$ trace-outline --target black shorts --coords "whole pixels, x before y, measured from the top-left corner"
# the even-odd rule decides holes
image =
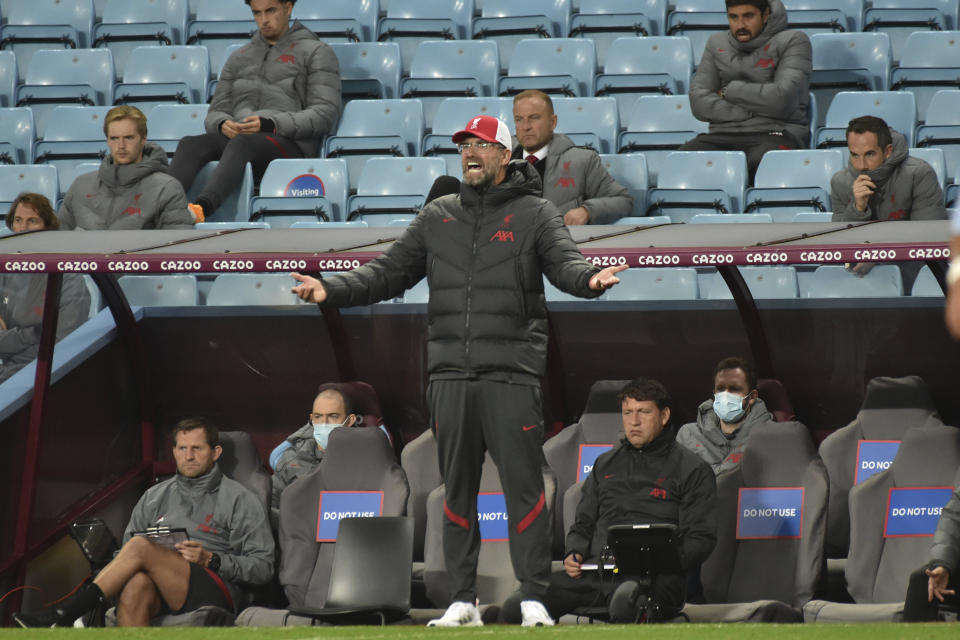
[[[169,612],[175,614],[180,614],[195,610],[202,606],[209,605],[221,607],[235,613],[235,607],[228,589],[222,579],[211,571],[195,563],[190,563],[190,575],[187,595],[183,606],[178,610]]]

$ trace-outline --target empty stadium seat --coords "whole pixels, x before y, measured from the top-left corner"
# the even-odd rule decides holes
[[[667,300],[696,300],[699,296],[699,287],[695,268],[686,267],[669,267],[665,268],[637,268],[629,269],[617,274],[621,282],[605,293],[600,299],[610,301]]]
[[[908,146],[913,146],[913,133],[917,123],[915,98],[911,92],[876,91],[874,92],[840,92],[834,98],[827,112],[824,127],[818,128],[815,143],[816,148],[846,147],[846,130],[849,120],[864,115],[871,115],[882,118],[890,127],[897,130],[906,137]]]
[[[881,265],[874,266],[865,276],[858,276],[839,265],[823,265],[816,268],[809,288],[804,297],[811,298],[873,298],[894,297],[903,296],[903,284],[900,270],[897,265]]]
[[[519,3],[514,0],[483,0],[480,17],[475,18],[472,24],[472,39],[496,40],[499,49],[501,73],[506,72],[512,59],[513,53],[518,42],[526,38],[559,38],[569,33],[569,24],[571,11],[570,0],[529,0]]]
[[[211,222],[195,223],[194,228],[198,230],[215,231],[226,231],[240,229],[270,229],[270,224],[266,222],[258,222],[250,221],[244,222],[235,221],[231,222]]]
[[[641,152],[646,156],[649,186],[656,186],[661,167],[668,156],[680,146],[700,133],[707,133],[708,124],[695,118],[691,112],[688,96],[640,96],[632,108],[627,123],[626,130],[621,133],[618,140],[618,153]]]
[[[379,18],[379,4],[377,0],[300,0],[294,7],[293,16],[328,44],[348,42],[376,41],[376,25]]]
[[[75,0],[69,3],[58,0],[4,0],[2,25],[0,29],[0,48],[8,49],[16,53],[20,77],[26,76],[33,56],[37,51],[45,49],[73,49],[90,47],[90,37],[94,20],[94,9],[92,0]]]
[[[431,133],[424,135],[422,147],[422,155],[430,157],[441,157],[447,162],[447,175],[459,177],[462,171],[459,153],[450,136],[463,128],[476,115],[491,115],[500,119],[509,125],[513,120],[512,99],[497,97],[476,98],[447,98],[442,101],[435,112]]]
[[[814,94],[818,112],[821,118],[825,116],[835,95],[842,91],[881,91],[887,88],[891,65],[890,39],[885,33],[824,33],[811,35],[812,59],[812,71],[809,90]],[[817,126],[821,126],[823,122],[817,122]]]
[[[754,181],[754,187],[748,188],[745,194],[745,212],[784,212],[792,214],[804,211],[815,212],[827,212],[830,208],[830,182],[833,175],[845,167],[844,153],[837,149],[825,150],[775,150],[767,152],[761,160]]]
[[[645,199],[648,182],[646,158],[643,153],[626,153],[622,154],[601,154],[601,163],[615,181],[628,189],[633,199],[633,216],[643,216],[645,209]]]
[[[645,0],[639,4],[636,0],[595,0],[580,5],[579,10],[571,16],[569,37],[589,38],[593,40],[596,46],[598,65],[603,66],[607,61],[609,48],[615,40],[621,37],[633,38],[650,36],[662,33],[664,26],[664,19],[666,4],[663,0]]]
[[[46,129],[47,118],[51,110],[59,104],[68,104],[92,106],[112,104],[114,76],[112,56],[109,50],[84,49],[80,50],[39,50],[34,55],[24,83],[16,89],[16,106],[30,106],[33,110],[37,137],[42,138]]]
[[[788,22],[791,29],[803,30],[810,35],[822,32],[832,33],[839,32],[857,32],[861,30],[861,21],[863,10],[863,0],[843,0],[839,3],[835,0],[787,0],[783,3],[787,11]]]
[[[260,183],[260,195],[252,199],[250,205],[251,217],[255,220],[263,220],[278,228],[287,227],[298,221],[342,221],[346,219],[346,200],[348,188],[347,165],[343,159],[312,159],[275,159],[268,166]]]
[[[926,264],[920,270],[911,288],[910,296],[918,297],[944,297],[944,291],[937,279]]]
[[[917,31],[909,35],[899,63],[891,72],[891,90],[908,90],[916,96],[918,119],[922,122],[926,120],[929,105],[935,94],[940,90],[959,87],[957,79],[960,74],[960,32]]]
[[[657,178],[657,187],[647,193],[647,214],[668,213],[675,222],[684,221],[697,213],[717,212],[726,213],[742,211],[743,194],[747,178],[746,155],[739,151],[678,151],[668,155]]]
[[[198,301],[197,279],[195,275],[160,275],[124,276],[119,278],[118,282],[130,306],[195,306]]]
[[[798,280],[796,270],[791,266],[742,266],[738,268],[754,299],[791,299],[799,297]],[[711,300],[732,299],[733,295],[720,273],[713,273],[709,279],[710,283],[703,297]]]
[[[208,104],[177,104],[163,103],[155,106],[148,112],[148,139],[162,147],[167,153],[168,157],[172,158],[180,139],[185,136],[205,134],[204,122],[208,109]]]
[[[299,300],[290,290],[296,283],[287,273],[264,273],[252,274],[229,273],[217,275],[207,295],[206,304],[210,306],[262,305],[279,306],[299,304]]]
[[[16,54],[11,51],[6,51],[0,50],[0,108],[10,108],[14,106],[15,102],[15,91],[19,81],[19,74],[17,68],[17,63]]]
[[[61,164],[57,166],[58,172],[58,176],[59,192],[65,195],[76,178],[83,174],[98,171],[101,166],[101,162],[91,162],[81,162],[74,164]]]
[[[348,220],[358,218],[373,224],[375,220],[384,218],[391,220],[406,215],[413,217],[422,207],[435,180],[445,174],[446,164],[441,158],[375,158],[368,159],[358,181],[357,194],[350,197],[347,204]]]
[[[327,136],[324,143],[324,156],[328,158],[344,158],[347,163],[351,189],[355,190],[364,164],[369,157],[381,155],[400,157],[420,155],[420,145],[424,130],[424,119],[422,104],[416,100],[353,100],[345,105],[338,126],[336,135]]]
[[[334,43],[330,45],[338,59],[342,86],[342,96],[344,100],[388,98],[394,99],[399,97],[400,69],[401,63],[399,46],[395,43],[361,42],[363,43]]]
[[[33,113],[29,107],[11,108],[0,107],[0,131],[4,131],[4,137],[0,142],[0,164],[26,164],[32,162],[34,141],[35,141]]]
[[[612,98],[553,98],[552,101],[555,114],[558,120],[557,130],[571,138],[575,145],[591,147],[599,153],[613,154],[616,150],[616,140],[619,130],[619,120],[616,101]]]
[[[114,58],[115,71],[118,77],[123,77],[127,59],[131,51],[138,46],[147,45],[171,45],[183,43],[187,16],[187,0],[163,0],[148,2],[131,2],[127,0],[108,0],[104,8],[103,17],[95,26],[91,48],[105,47],[110,49]]]
[[[196,17],[188,22],[185,45],[205,45],[209,51],[210,68],[221,69],[227,58],[227,49],[231,44],[245,44],[257,29],[250,7],[246,3],[226,2],[219,0],[200,0],[196,10]]]
[[[503,96],[512,96],[525,90],[536,89],[553,96],[584,97],[592,95],[594,76],[596,72],[596,52],[592,40],[572,38],[554,38],[550,39],[526,39],[517,43],[507,74],[499,79],[497,94]]]
[[[644,38],[619,38],[611,44],[609,57],[602,72],[596,76],[594,83],[594,96],[613,96],[618,102],[621,120],[626,122],[637,98],[644,94],[680,95],[688,92],[693,68],[695,63],[689,37],[657,36]]]
[[[933,168],[935,172],[940,186],[942,190],[946,191],[948,179],[946,172],[945,155],[943,149],[932,147],[918,148],[912,146],[909,150],[909,156],[923,160]]]
[[[914,33],[921,33],[924,29],[929,33],[942,31],[946,29],[957,29],[956,25],[950,27],[944,13],[957,15],[957,4],[951,0],[873,0],[864,10],[863,32],[881,32],[890,35],[892,60],[899,61],[906,50],[910,48],[909,39]]]
[[[712,34],[728,31],[729,27],[725,11],[711,0],[678,0],[668,12],[665,35],[672,36],[686,36],[690,38],[695,64],[699,64],[707,41]]]
[[[210,74],[210,63],[206,48],[199,46],[142,46],[136,48],[129,54],[128,63],[122,82],[118,82],[114,88],[114,103],[136,106],[147,113],[158,104],[173,102],[181,104],[205,104],[207,87]]]
[[[463,96],[477,97],[495,95],[499,70],[499,56],[496,43],[491,41],[444,41],[436,40],[421,42],[417,48],[411,64],[409,77],[402,80],[399,94],[404,98],[419,98],[424,106],[425,124],[428,129],[432,127],[433,116],[442,101],[448,97]]]
[[[111,107],[91,107],[65,106],[61,105],[54,108],[51,112],[48,128],[43,137],[35,143],[33,155],[35,163],[52,165],[69,172],[79,164],[93,162],[99,163],[109,151],[103,127],[104,119]]]
[[[52,204],[58,200],[58,177],[56,167],[40,165],[0,165],[0,210],[7,210],[10,204],[20,192],[28,191],[43,194]]]
[[[933,147],[939,148],[944,152],[946,173],[948,177],[955,177],[960,175],[960,90],[941,90],[936,92],[929,105],[925,123],[917,127],[915,145],[922,148]]]
[[[473,0],[395,0],[386,7],[386,15],[378,24],[378,41],[396,42],[401,47],[402,73],[406,77],[410,72],[410,63],[419,44],[424,40],[468,40],[471,34],[470,28],[474,10]]]

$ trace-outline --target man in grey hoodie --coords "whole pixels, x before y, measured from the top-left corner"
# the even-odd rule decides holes
[[[942,189],[934,169],[923,160],[909,156],[907,143],[904,135],[890,128],[884,120],[873,116],[861,116],[850,121],[846,132],[849,154],[849,165],[834,175],[831,180],[831,201],[834,221],[947,219]]]
[[[714,370],[714,397],[702,403],[698,408],[697,421],[683,425],[679,430],[677,441],[698,455],[711,466],[716,475],[740,464],[746,442],[754,428],[775,421],[762,400],[758,398],[756,374],[752,365],[742,358],[730,357],[720,361]]]
[[[74,181],[63,200],[59,212],[61,229],[122,230],[173,228],[192,228],[195,218],[188,209],[184,191],[180,183],[167,173],[167,155],[160,146],[147,142],[147,118],[138,108],[130,106],[119,106],[109,110],[104,119],[104,129],[110,154],[104,158],[98,171],[80,175]]]
[[[751,183],[762,156],[769,150],[806,148],[809,140],[809,80],[812,68],[812,51],[809,37],[803,31],[788,30],[786,10],[779,0],[726,0],[729,31],[712,35],[708,40],[689,90],[691,109],[695,117],[709,123],[709,133],[699,135],[682,146],[679,150],[740,150],[746,153]]]
[[[178,145],[170,171],[188,192],[201,168],[210,161],[219,160],[219,164],[190,207],[198,219],[212,214],[240,183],[246,163],[251,163],[256,177],[260,179],[271,159],[313,157],[323,136],[334,130],[341,108],[341,90],[338,60],[332,49],[298,21],[290,22],[295,0],[245,0],[259,28],[249,42],[233,53],[224,64],[205,121],[206,134],[184,137]]]

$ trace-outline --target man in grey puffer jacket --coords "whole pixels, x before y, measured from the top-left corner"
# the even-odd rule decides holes
[[[889,128],[885,120],[872,116],[861,116],[850,121],[846,133],[850,158],[849,165],[834,175],[831,180],[831,201],[834,221],[947,219],[944,196],[934,169],[922,159],[907,156],[909,151],[905,137],[901,133]]]
[[[809,80],[812,68],[812,51],[809,37],[803,31],[788,30],[786,10],[779,0],[725,0],[730,31],[711,35],[692,81],[689,93],[692,112],[696,118],[710,123],[709,133],[699,135],[682,146],[679,150],[740,150],[746,153],[751,183],[763,154],[770,150],[806,148],[809,140]]]
[[[937,621],[939,604],[945,603],[955,608],[960,602],[957,593],[960,583],[957,572],[960,559],[960,486],[956,486],[960,479],[959,475],[954,481],[955,485],[953,494],[942,510],[933,538],[933,543],[929,553],[930,560],[927,565],[911,574],[905,599],[903,614],[903,620],[907,622],[920,621]]]
[[[320,139],[335,128],[341,109],[341,90],[338,60],[332,49],[298,21],[289,24],[295,0],[246,0],[259,27],[250,42],[233,53],[223,66],[205,121],[206,134],[185,137],[179,142],[170,171],[188,192],[197,174],[207,162],[219,160],[219,165],[189,208],[199,217],[212,214],[240,183],[246,163],[250,163],[258,180],[272,159],[311,157],[316,154]]]
[[[167,155],[160,146],[147,142],[147,118],[138,108],[130,106],[118,106],[110,110],[104,118],[104,130],[111,153],[102,160],[99,170],[78,176],[70,186],[58,212],[61,229],[124,230],[174,228],[192,228],[195,219],[188,209],[185,194],[179,182],[168,174]]]

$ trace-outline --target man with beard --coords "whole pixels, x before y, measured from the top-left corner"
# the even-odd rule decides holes
[[[715,34],[709,38],[689,91],[692,112],[696,118],[709,123],[709,133],[699,135],[682,146],[679,150],[740,150],[746,153],[751,183],[764,152],[776,149],[804,149],[809,143],[809,80],[812,68],[812,51],[809,38],[805,33],[788,29],[786,9],[779,0],[726,0],[729,31]]]
[[[477,564],[480,542],[477,518],[477,496],[485,450],[489,450],[499,469],[510,523],[510,553],[521,593],[522,623],[528,626],[553,624],[542,603],[550,578],[550,530],[542,474],[543,426],[541,380],[544,374],[548,331],[542,279],[545,274],[560,290],[585,298],[595,297],[620,281],[615,274],[627,267],[597,268],[583,258],[555,206],[541,197],[540,175],[528,161],[511,161],[511,138],[505,122],[483,114],[470,120],[465,128],[452,136],[461,153],[463,180],[458,194],[443,195],[428,204],[386,252],[365,266],[322,280],[293,273],[300,284],[292,290],[303,300],[337,307],[369,304],[394,297],[426,276],[430,291],[428,307],[428,403],[438,444],[440,468],[446,489],[443,545],[445,564],[454,584],[448,611],[429,626],[477,626],[482,624],[477,607]]]

